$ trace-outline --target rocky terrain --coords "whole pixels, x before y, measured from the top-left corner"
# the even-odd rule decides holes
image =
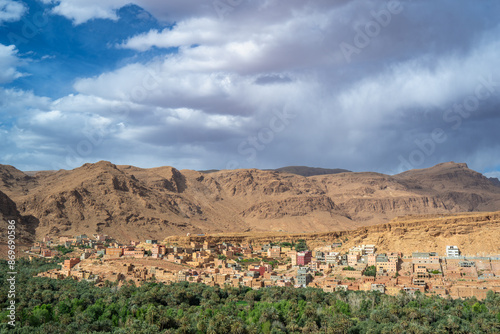
[[[38,220],[32,216],[22,216],[17,209],[16,205],[7,195],[0,191],[0,244],[4,244],[7,242],[8,232],[8,223],[11,219],[15,221],[15,240],[17,244],[25,244],[33,242],[37,226],[38,226]]]
[[[276,170],[268,171],[253,169],[217,171],[208,173],[164,167],[146,169],[130,166],[118,166],[105,161],[86,165],[73,170],[47,171],[36,173],[24,173],[11,166],[0,165],[0,190],[16,204],[20,215],[33,218],[28,230],[40,238],[47,234],[62,235],[105,233],[124,241],[149,238],[162,239],[171,235],[232,232],[293,232],[297,233],[352,230],[360,227],[389,222],[394,217],[412,214],[440,214],[481,211],[497,211],[500,207],[500,188],[495,182],[468,168],[465,164],[445,163],[428,169],[414,170],[392,176],[370,172],[364,173],[345,172],[334,174],[316,175],[307,177]]]
[[[227,242],[245,244],[249,243],[256,244],[291,242],[296,242],[301,239],[306,241],[308,246],[312,248],[330,245],[334,242],[341,242],[342,246],[335,251],[346,251],[352,247],[364,244],[375,244],[378,252],[402,252],[406,255],[416,251],[435,252],[443,256],[447,245],[457,245],[463,254],[484,256],[500,254],[500,212],[496,212],[467,213],[436,215],[412,215],[394,218],[388,223],[363,227],[353,230],[298,234],[288,233],[250,233],[218,234],[199,236],[172,236],[165,239],[168,244],[187,245],[193,240],[200,243],[207,241],[217,244]]]
[[[344,169],[333,169],[313,167],[301,166],[286,166],[288,167],[283,167],[275,169],[267,169],[264,171],[273,171],[298,175],[303,176],[313,176],[318,175],[335,174],[347,172],[352,172]],[[210,170],[202,170],[199,172],[210,174],[221,170],[212,169]]]

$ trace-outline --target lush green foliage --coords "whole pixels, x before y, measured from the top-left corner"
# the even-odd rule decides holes
[[[85,282],[77,282],[73,280],[54,280],[30,276],[39,271],[52,268],[56,265],[37,260],[33,265],[23,261],[18,262],[17,326],[14,330],[6,324],[5,312],[1,313],[0,333],[72,333],[251,333],[500,333],[500,296],[490,292],[484,303],[475,299],[457,300],[428,297],[418,294],[414,298],[403,293],[394,297],[372,292],[346,292],[326,293],[319,289],[267,288],[256,291],[245,288],[215,288],[200,284],[181,283],[172,285],[149,283],[140,287],[128,284],[120,288],[111,283],[102,289]],[[7,299],[7,284],[0,286],[0,306],[5,310]],[[0,279],[5,282],[6,264],[4,260],[0,265]]]
[[[374,266],[368,266],[365,270],[364,275],[367,276],[371,276],[375,277],[376,275],[376,267]]]
[[[237,262],[244,263],[251,263],[260,262],[263,260],[260,258],[249,258],[245,259],[236,259]]]
[[[299,239],[295,245],[294,244],[296,252],[304,251],[308,249],[307,246],[306,241],[302,239]]]
[[[68,248],[61,245],[58,245],[58,246],[54,248],[61,253],[63,255],[65,255],[73,251],[75,249],[70,247]]]

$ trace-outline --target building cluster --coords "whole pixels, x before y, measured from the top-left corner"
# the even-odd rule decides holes
[[[94,250],[91,254],[100,250],[102,254],[107,245],[115,246],[119,245],[108,236],[100,234],[95,234],[90,237],[84,234],[72,237],[64,236],[56,238],[50,236],[46,236],[40,241],[35,242],[27,251],[28,255],[50,258],[61,254],[56,248],[59,246],[66,248],[72,248],[76,247]]]
[[[42,274],[53,278],[72,277],[101,283],[107,281],[123,283],[131,280],[138,284],[151,280],[168,283],[183,282],[196,282],[214,286],[244,286],[256,289],[272,286],[293,287],[316,287],[328,292],[343,290],[377,291],[393,295],[403,291],[412,294],[417,291],[455,298],[476,296],[479,300],[485,298],[488,289],[500,293],[500,258],[462,257],[457,246],[447,246],[443,258],[434,253],[416,252],[411,254],[391,253],[377,253],[375,245],[361,245],[344,252],[335,251],[340,246],[336,244],[312,250],[297,251],[289,247],[270,244],[259,245],[222,243],[214,244],[208,241],[201,243],[193,242],[184,246],[159,244],[156,240],[147,240],[143,243],[132,242],[128,245],[121,245],[106,239],[106,244],[99,240],[94,240],[92,248],[83,249],[79,258],[73,258],[63,262],[61,270],[55,270]],[[77,238],[64,241],[81,242],[91,246],[90,238]]]

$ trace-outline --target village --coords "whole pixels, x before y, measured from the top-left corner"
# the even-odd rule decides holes
[[[212,286],[245,286],[256,290],[272,286],[289,287],[312,287],[322,289],[326,292],[341,291],[376,291],[390,295],[396,295],[402,291],[409,294],[419,293],[455,298],[475,297],[480,300],[485,299],[489,289],[500,294],[500,256],[482,257],[462,255],[456,246],[447,246],[441,257],[436,252],[415,252],[410,254],[394,253],[377,253],[376,245],[362,245],[340,252],[342,241],[308,250],[305,241],[299,239],[297,243],[265,244],[261,245],[199,242],[192,241],[189,245],[171,245],[153,240],[143,242],[131,241],[129,245],[123,245],[104,235],[80,235],[73,237],[60,237],[56,240],[47,236],[40,242],[35,243],[27,253],[31,256],[54,257],[66,249],[71,258],[63,261],[60,268],[41,273],[40,276],[58,279],[70,278],[89,281],[101,286],[131,284],[139,285],[151,281],[169,284],[179,282],[203,283]]]

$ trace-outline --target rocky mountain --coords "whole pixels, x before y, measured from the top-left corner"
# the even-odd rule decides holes
[[[500,187],[500,181],[499,179],[494,177],[490,177],[489,179],[492,184],[496,186]]]
[[[303,176],[313,176],[318,175],[335,174],[347,172],[352,172],[344,169],[331,169],[314,167],[300,166],[286,166],[288,167],[283,167],[275,169],[265,169],[265,171],[274,171],[278,172],[287,173]],[[210,170],[200,170],[200,172],[208,174],[220,171],[221,170],[212,169]]]
[[[209,174],[190,170],[178,170],[172,167],[144,169],[132,166],[118,166],[105,161],[92,164],[86,164],[74,170],[25,174],[11,166],[0,166],[0,189],[15,202],[21,215],[35,217],[39,222],[34,227],[37,236],[104,233],[122,240],[151,238],[162,239],[170,235],[251,231],[256,232],[282,231],[299,233],[354,229],[359,227],[387,222],[394,217],[409,214],[439,214],[474,211],[496,211],[500,204],[500,188],[481,174],[469,169],[465,164],[445,163],[426,169],[410,171],[393,176],[369,172],[361,173],[346,172],[334,174],[303,176],[285,172],[250,169],[216,171]]]
[[[22,216],[17,209],[16,204],[4,193],[0,191],[0,244],[6,244],[8,240],[8,230],[9,221],[14,220],[15,222],[15,238],[16,244],[24,244],[33,242],[35,238],[35,234],[38,224],[38,220],[31,216]]]
[[[300,166],[290,166],[286,167],[275,169],[275,171],[305,176],[325,175],[330,174],[336,174],[340,173],[351,172],[351,171],[343,169],[331,169],[314,167]]]

